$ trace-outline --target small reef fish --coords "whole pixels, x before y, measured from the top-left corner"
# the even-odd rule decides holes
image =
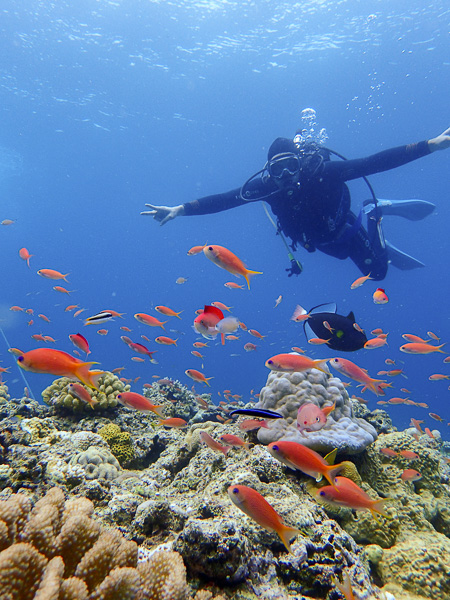
[[[153,360],[153,354],[157,352],[158,351],[151,351],[144,345],[136,342],[132,342],[128,344],[128,347],[132,350],[139,353],[139,354],[143,354],[149,356],[150,360]]]
[[[199,358],[204,358],[204,354],[203,356],[199,351],[193,350],[192,349],[191,354]]]
[[[256,345],[250,342],[249,342],[244,345],[244,349],[246,352],[255,351],[256,351],[257,347]]]
[[[439,415],[435,413],[431,413],[430,411],[429,415],[431,418],[439,422],[444,422],[444,419]]]
[[[376,349],[382,347],[382,346],[387,345],[387,340],[379,337],[375,337],[375,338],[370,339],[364,344],[364,348],[367,349]]]
[[[377,395],[383,395],[384,393],[379,384],[384,382],[381,380],[371,378],[366,371],[362,369],[354,363],[346,359],[340,358],[334,358],[329,361],[332,367],[344,375],[360,383]]]
[[[19,250],[19,254],[20,258],[27,262],[28,267],[30,268],[30,264],[29,262],[30,258],[34,255],[30,254],[29,254],[28,250],[24,247]]]
[[[108,334],[108,329],[99,329],[98,331],[97,329],[97,334],[104,336]]]
[[[419,455],[415,452],[408,450],[400,450],[398,454],[404,458],[408,460],[415,460],[419,458]]]
[[[267,336],[261,334],[260,332],[254,329],[248,329],[248,333],[253,336],[259,339],[263,339]],[[241,329],[243,324],[241,323],[240,322]]]
[[[133,392],[123,392],[117,395],[117,400],[123,405],[129,408],[135,409],[144,412],[151,412],[155,413],[159,417],[164,418],[163,411],[163,405],[156,405],[152,404],[148,398],[140,394]]]
[[[226,311],[230,312],[232,307],[228,306],[221,302],[217,301],[213,302],[211,302],[211,306],[213,306],[217,308],[223,312],[224,311]]]
[[[344,468],[345,464],[341,463],[335,465],[331,465],[319,454],[313,450],[296,442],[285,441],[271,442],[268,446],[269,452],[278,460],[293,470],[299,470],[318,481],[325,477],[330,484],[334,487],[334,480],[337,474]]]
[[[419,336],[412,334],[402,334],[402,336],[407,342],[414,343],[428,343],[432,340],[426,340],[422,338]]]
[[[77,309],[73,315],[74,318],[78,317],[81,313],[85,311],[87,309],[82,308],[78,310]]]
[[[154,327],[158,326],[165,330],[164,325],[168,321],[162,322],[153,316],[143,313],[135,313],[134,318],[138,321],[146,325]]]
[[[370,272],[368,275],[359,277],[352,283],[350,287],[352,290],[357,288],[364,284],[367,281],[372,279],[370,276]]]
[[[305,352],[306,351],[300,348],[301,347],[294,346],[290,349],[294,352],[301,353],[299,354],[304,354]]]
[[[373,294],[373,302],[376,304],[384,304],[388,303],[389,300],[383,288],[377,288]]]
[[[56,270],[50,269],[41,269],[37,271],[37,274],[44,278],[46,278],[54,280],[59,280],[61,279],[67,282],[67,281],[66,277],[70,274],[69,273],[65,274],[63,274]]]
[[[13,305],[15,306],[11,306],[9,310],[13,312],[24,312],[24,308],[20,307],[21,306]]]
[[[237,415],[243,415],[259,417],[267,419],[274,419],[283,418],[283,415],[277,412],[266,409],[248,408],[250,409],[243,408],[233,410],[230,414],[230,417]]]
[[[196,348],[203,348],[208,347],[208,344],[203,342],[194,342],[193,345]]]
[[[428,354],[436,352],[445,353],[441,349],[445,344],[437,346],[433,346],[426,343],[422,343],[416,342],[418,343],[409,343],[402,345],[399,349],[403,352],[409,354]]]
[[[45,322],[49,323],[51,322],[49,318],[46,315],[41,313],[42,314],[38,314],[38,317],[45,321]]]
[[[205,375],[199,371],[194,369],[187,369],[185,372],[186,375],[195,381],[201,383],[199,382],[204,383],[210,387],[209,380],[213,378],[214,377],[205,377]]]
[[[96,324],[98,324],[106,322],[112,319],[114,316],[111,312],[103,311],[100,312],[85,319],[85,325]],[[74,317],[76,314],[75,312]]]
[[[328,486],[320,488],[316,493],[319,498],[327,503],[337,506],[342,506],[357,510],[368,510],[376,519],[376,514],[380,514],[384,517],[389,518],[384,508],[384,504],[386,503],[387,499],[374,500],[355,483],[351,480],[347,478],[338,476],[334,479],[335,486]]]
[[[238,436],[231,434],[224,434],[219,438],[221,442],[228,446],[235,447],[243,447],[247,450],[250,450],[251,444],[242,439]]]
[[[424,430],[425,434],[427,434],[431,439],[435,439],[433,434],[429,428],[427,426]]]
[[[70,312],[74,310],[76,308],[78,308],[78,305],[68,305],[65,309],[64,308],[65,312]]]
[[[317,338],[310,338],[307,342],[313,345],[319,345],[328,344],[331,340],[331,338],[327,339]]]
[[[53,289],[58,292],[67,294],[68,295],[69,295],[74,292],[74,290],[70,291],[69,291],[65,288],[61,286],[53,286]]]
[[[435,332],[429,331],[427,333],[428,336],[437,341],[439,341],[441,338],[434,333]]]
[[[307,312],[302,306],[297,304],[294,311],[290,319],[296,322],[302,322],[310,318],[310,313],[307,313]]]
[[[422,434],[424,433],[420,425],[424,423],[424,421],[423,420],[419,420],[412,418],[411,419],[410,425],[416,428],[417,431]]]
[[[155,342],[159,344],[166,345],[173,345],[177,346],[177,341],[179,340],[175,339],[175,340],[169,337],[165,336],[160,336],[155,338]]]
[[[3,219],[0,224],[4,226],[9,226],[15,223],[16,221],[17,220],[7,219]]]
[[[180,319],[182,318],[179,315],[184,311],[176,312],[168,307],[159,305],[161,306],[155,306],[155,310],[165,316],[174,316]]]
[[[189,425],[188,424],[184,419],[175,417],[169,417],[171,418],[161,419],[160,418],[159,423],[162,425],[166,427],[177,428],[185,428]]]
[[[309,402],[302,405],[299,409],[297,415],[297,428],[302,434],[304,431],[308,432],[317,431],[323,428],[327,421],[327,417],[336,407],[335,402],[333,405],[325,407],[321,410],[316,404]]]
[[[381,453],[386,456],[389,457],[393,458],[398,456],[398,453],[392,449],[390,448],[386,448],[386,447],[380,449],[380,453]]]
[[[238,426],[241,431],[246,431],[244,432],[252,431],[258,429],[262,427],[264,428],[268,428],[268,424],[267,420],[248,419],[243,421],[238,425]]]
[[[219,333],[215,326],[224,318],[223,312],[219,309],[211,305],[205,305],[203,311],[200,312],[194,320],[193,326],[195,330],[204,337],[208,339],[214,339]]]
[[[86,388],[81,385],[77,383],[70,383],[68,386],[68,392],[72,395],[86,403],[90,405],[93,410],[95,406],[99,402],[97,399],[93,398]]]
[[[282,299],[282,295],[278,295],[280,296],[276,299],[274,307],[275,308],[281,303]]]
[[[408,481],[412,482],[420,480],[422,476],[417,470],[411,469],[408,469],[404,470],[400,477],[404,481]]]
[[[215,329],[222,334],[228,334],[236,332],[240,326],[240,322],[235,316],[229,316],[222,319],[215,324]]]
[[[16,356],[19,356],[25,353],[21,350],[17,348],[12,347],[8,349],[9,350],[7,351]]]
[[[256,274],[262,274],[262,272],[248,270],[242,261],[234,254],[226,248],[218,245],[207,245],[203,248],[203,252],[206,257],[219,267],[235,275],[240,275],[244,277],[247,283],[249,290],[250,288],[250,281],[249,277]]]
[[[90,371],[89,366],[99,363],[91,362],[84,362],[76,358],[65,352],[59,350],[46,348],[40,348],[23,353],[17,358],[17,362],[20,367],[25,370],[36,373],[43,373],[74,378],[91,388],[98,389],[98,380],[103,375],[103,371]]]
[[[187,255],[190,256],[197,255],[201,253],[206,245],[205,243],[204,245],[200,245],[194,246],[188,250]]]
[[[188,280],[188,278],[182,277],[178,277],[175,281],[176,284],[181,285],[187,282]]]
[[[273,371],[286,372],[301,372],[315,368],[318,370],[328,374],[329,372],[326,366],[328,359],[313,359],[297,354],[279,354],[269,358],[264,365]]]
[[[235,505],[263,528],[270,532],[274,531],[277,533],[288,552],[292,552],[290,544],[290,540],[297,535],[303,535],[301,531],[296,528],[292,527],[286,525],[279,514],[275,510],[265,499],[262,495],[252,488],[241,485],[231,485],[227,491],[230,498]]]
[[[224,284],[224,286],[230,289],[244,289],[245,287],[244,285],[240,285],[234,282],[228,282]]]
[[[439,374],[431,374],[428,379],[431,381],[437,381],[441,380],[450,379],[450,377],[449,375]]]
[[[201,431],[200,434],[201,441],[207,445],[207,446],[213,450],[221,452],[226,456],[231,446],[223,446],[220,444],[205,431]]]

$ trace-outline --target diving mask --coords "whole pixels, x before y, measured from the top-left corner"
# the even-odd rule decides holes
[[[282,153],[274,156],[267,164],[267,169],[271,177],[277,180],[281,180],[288,176],[293,176],[299,173],[301,168],[299,155],[292,153]]]

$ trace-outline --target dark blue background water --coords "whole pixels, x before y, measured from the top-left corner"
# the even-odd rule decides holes
[[[268,147],[276,136],[292,136],[301,124],[301,110],[311,106],[317,111],[318,128],[326,127],[329,146],[349,157],[364,156],[397,145],[434,137],[449,126],[448,101],[450,65],[448,53],[449,8],[446,2],[301,2],[168,2],[118,1],[42,2],[26,0],[10,2],[1,12],[0,61],[0,161],[1,219],[16,219],[15,224],[0,229],[2,268],[1,319],[11,345],[26,350],[39,346],[29,335],[40,332],[57,338],[56,348],[73,351],[67,335],[79,331],[89,338],[93,356],[106,370],[125,365],[124,377],[142,376],[134,391],[154,375],[169,376],[191,385],[183,371],[202,366],[190,353],[196,337],[191,327],[195,309],[216,299],[232,306],[235,316],[267,336],[261,343],[243,332],[239,341],[211,347],[205,352],[204,373],[210,377],[216,402],[218,391],[229,388],[247,398],[266,383],[265,359],[296,344],[307,348],[310,357],[332,357],[336,352],[306,345],[301,326],[289,320],[296,303],[308,307],[335,300],[341,313],[354,310],[358,323],[368,331],[379,326],[389,333],[389,347],[346,355],[375,376],[387,357],[396,359],[409,378],[394,378],[394,395],[407,386],[411,399],[429,403],[430,409],[450,421],[448,381],[428,382],[430,373],[450,373],[450,366],[441,363],[445,355],[411,356],[399,353],[401,334],[435,332],[445,341],[449,339],[448,233],[450,218],[448,191],[450,151],[437,153],[403,167],[370,178],[379,197],[424,199],[437,203],[435,214],[418,224],[394,217],[384,219],[386,238],[426,263],[427,268],[405,273],[392,268],[383,284],[391,301],[382,307],[372,303],[373,281],[352,292],[349,285],[359,274],[353,264],[318,254],[296,253],[305,266],[301,277],[288,279],[284,269],[290,265],[283,246],[259,203],[199,218],[181,218],[161,228],[151,218],[139,216],[145,202],[173,205],[237,187],[264,164]],[[183,311],[182,320],[172,319],[169,327],[180,330],[178,348],[150,345],[158,350],[158,365],[133,363],[130,350],[119,340],[121,324],[131,327],[134,341],[164,333],[138,324],[132,317],[137,311],[157,315],[151,308],[159,303]],[[188,248],[206,242],[227,246],[251,268],[265,273],[252,279],[251,290],[227,290],[222,284],[234,278],[201,256],[187,257]],[[102,337],[63,310],[71,302],[87,309],[84,316],[108,308],[128,313],[125,321],[108,323],[109,335]],[[69,299],[52,290],[54,283],[35,274],[40,267],[70,272],[68,290],[76,290]],[[389,408],[398,426],[406,426],[412,415],[435,427],[426,409],[401,406]],[[0,356],[2,366],[12,365],[7,380],[12,395],[22,396],[23,382],[5,345]],[[26,373],[36,397],[54,377]],[[11,304],[35,308],[34,327],[27,327],[27,315],[8,311]],[[355,211],[368,192],[359,182],[351,186]],[[24,245],[33,255],[30,270],[17,254]],[[247,354],[242,348],[246,341],[256,342],[259,350]],[[36,313],[47,314],[53,322],[45,324]],[[189,279],[183,286],[174,282],[180,275]],[[372,408],[378,399],[367,391]],[[448,438],[446,423],[439,427]],[[281,293],[283,302],[272,308]]]

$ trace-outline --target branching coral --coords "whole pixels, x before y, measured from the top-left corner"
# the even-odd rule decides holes
[[[186,574],[181,556],[175,552],[157,552],[150,561],[137,564],[138,550],[136,543],[124,539],[121,533],[114,529],[104,529],[91,518],[94,506],[87,498],[76,498],[66,502],[61,489],[53,488],[33,508],[30,500],[21,494],[13,495],[9,500],[0,502],[0,598],[6,600],[118,600],[185,600],[187,596]]]

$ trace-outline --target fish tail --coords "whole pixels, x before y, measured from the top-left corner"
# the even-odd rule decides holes
[[[244,274],[243,275],[246,280],[248,287],[249,290],[250,288],[250,282],[249,277],[250,277],[257,274],[264,274],[261,272],[249,270],[246,270]]]
[[[162,419],[166,418],[165,417],[162,411],[163,411],[164,406],[162,405],[154,405],[152,409],[151,409],[156,415]]]
[[[371,507],[370,510],[374,518],[377,520],[376,514],[379,514],[384,517],[388,519],[389,519],[393,518],[387,513],[385,509],[385,505],[390,499],[388,498],[386,499],[381,499],[377,501],[374,502]]]
[[[182,318],[179,316],[183,311],[181,311],[177,313],[176,314],[175,316],[180,319]]]
[[[66,273],[68,274],[63,275],[63,279],[66,283],[67,282],[69,281],[65,278],[71,273]]]
[[[91,388],[98,389],[98,379],[103,375],[103,371],[90,371],[89,367],[95,364],[100,364],[96,362],[83,362],[77,364],[73,372],[74,377],[78,379],[85,385]]]
[[[336,488],[335,482],[335,478],[339,473],[345,466],[343,463],[340,463],[336,465],[330,465],[323,474],[324,476],[333,487]]]
[[[444,343],[436,347],[438,349],[437,351],[441,353],[446,353],[442,350],[440,349],[446,344]]]
[[[209,380],[215,377],[207,377],[209,378],[205,378],[205,382],[210,388]]]
[[[313,361],[314,365],[313,369],[314,368],[327,374],[331,373],[330,372],[327,366],[327,363],[329,359],[317,359]]]
[[[303,532],[296,528],[288,526],[284,524],[281,524],[277,531],[280,538],[286,548],[288,552],[293,553],[290,544],[290,540],[294,537],[298,535],[304,536]]]

